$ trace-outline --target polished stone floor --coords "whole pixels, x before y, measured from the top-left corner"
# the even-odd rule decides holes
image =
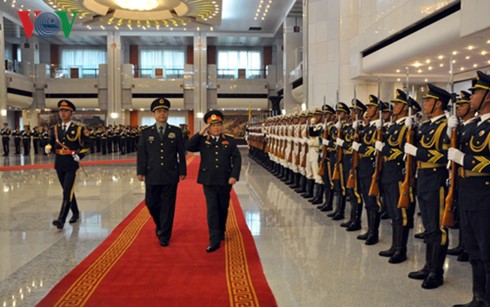
[[[424,262],[424,242],[409,236],[409,260],[399,265],[388,264],[387,258],[378,257],[378,252],[388,248],[390,243],[390,225],[388,220],[382,221],[380,244],[367,246],[355,238],[360,232],[349,233],[290,189],[255,162],[247,157],[246,151],[242,150],[243,162],[241,180],[235,187],[248,225],[254,237],[268,282],[280,306],[447,306],[468,301],[471,296],[470,264],[457,262],[454,257],[448,256],[445,266],[445,284],[436,290],[425,290],[420,287],[421,282],[407,278],[408,271],[421,269]],[[80,171],[76,189],[77,200],[82,211],[81,222],[65,226],[64,231],[57,231],[51,224],[51,220],[57,216],[60,204],[61,190],[54,169],[41,169],[18,171],[0,171],[0,307],[34,306],[65,275],[92,251],[144,197],[144,185],[135,179],[135,165],[128,164],[84,167],[87,175]],[[14,156],[0,160],[0,166],[37,164],[50,162],[52,158],[43,156]],[[135,158],[135,153],[126,156],[94,154],[86,158],[92,160]],[[417,216],[415,232],[421,231],[420,220]]]

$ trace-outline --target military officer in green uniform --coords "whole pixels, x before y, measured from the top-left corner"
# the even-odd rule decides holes
[[[239,179],[241,164],[241,156],[235,141],[233,137],[222,133],[223,127],[222,123],[224,116],[220,111],[214,110],[206,113],[204,117],[205,126],[197,133],[189,139],[186,147],[189,152],[200,152],[201,156],[198,177],[198,183],[202,184],[206,199],[207,211],[207,217],[209,233],[209,245],[206,250],[208,252],[214,252],[220,247],[220,243],[225,237],[226,225],[231,188]]]
[[[139,180],[145,182],[146,190],[146,195],[145,197],[146,205],[156,225],[156,234],[162,247],[168,246],[171,238],[175,209],[177,187],[180,180],[184,180],[186,176],[186,167],[185,152],[181,129],[167,123],[170,107],[170,102],[164,98],[158,98],[152,102],[151,107],[156,123],[144,130],[138,144],[137,159],[137,176]]]
[[[89,152],[90,142],[88,130],[83,126],[72,121],[72,116],[76,109],[75,105],[70,100],[60,100],[58,103],[59,114],[61,122],[51,128],[51,131],[49,143],[45,146],[45,152],[49,154],[54,148],[55,158],[54,166],[63,189],[63,198],[59,217],[51,223],[59,229],[63,229],[68,212],[71,208],[73,215],[69,223],[75,223],[79,218],[79,210],[75,199],[74,190],[74,186],[76,178],[76,173],[79,167],[80,160]]]

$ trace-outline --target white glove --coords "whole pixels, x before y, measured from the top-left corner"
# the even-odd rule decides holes
[[[358,151],[359,151],[359,149],[361,145],[360,143],[354,141],[352,144],[352,146],[353,150]]]
[[[344,143],[344,140],[343,140],[339,138],[337,138],[336,141],[336,145],[342,147]]]
[[[459,150],[455,148],[451,147],[448,151],[448,160],[454,161],[456,163],[460,165],[463,165],[464,163],[464,158],[465,154]]]
[[[74,153],[75,154],[72,154],[73,159],[75,162],[79,162],[80,161],[80,157],[78,155]]]
[[[337,129],[341,129],[342,125],[341,121],[340,120],[336,122],[338,123],[335,124],[335,126]]]
[[[447,125],[447,134],[450,138],[453,130],[458,126],[459,122],[457,116],[451,116],[448,118]]]
[[[378,119],[375,124],[377,129],[378,129],[378,130],[382,128],[382,121]]]
[[[383,149],[385,145],[385,143],[380,141],[376,141],[375,144],[376,151],[377,150],[381,152]]]
[[[354,130],[356,130],[359,126],[359,121],[354,121],[352,125]]]
[[[411,155],[412,156],[416,156],[418,148],[411,144],[407,143],[406,143],[404,148],[404,152],[407,154]]]
[[[407,117],[405,120],[405,125],[408,129],[412,129],[411,128],[413,124],[413,121],[411,117]]]
[[[46,154],[50,154],[51,152],[52,146],[49,144],[45,146],[45,150]]]
[[[326,139],[322,139],[322,145],[327,146],[329,145],[329,141]]]

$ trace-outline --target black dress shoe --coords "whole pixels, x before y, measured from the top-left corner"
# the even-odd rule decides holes
[[[430,273],[428,268],[424,266],[421,270],[413,272],[410,272],[408,275],[409,278],[414,279],[420,280],[424,280],[429,274]]]
[[[353,222],[352,220],[348,220],[348,221],[341,223],[340,226],[346,228],[350,226]]]
[[[210,253],[215,251],[220,248],[220,244],[219,243],[217,244],[212,244],[206,248],[206,252]]]
[[[420,239],[425,239],[425,234],[426,236],[425,230],[424,232],[418,233],[414,235],[415,238]]]
[[[389,263],[396,264],[401,263],[407,260],[406,252],[402,251],[397,251],[390,257],[389,262]]]
[[[359,240],[366,240],[368,238],[369,234],[368,232],[365,233],[357,236],[358,241]]]
[[[457,260],[459,262],[468,262],[469,260],[469,254],[464,251],[462,253],[458,255]]]
[[[392,245],[390,248],[390,249],[382,251],[379,252],[378,255],[384,257],[389,257],[393,256],[394,252],[395,254],[395,249]]]
[[[74,223],[78,221],[79,219],[79,215],[73,215],[69,221],[69,223]]]
[[[459,255],[464,252],[464,248],[460,245],[459,245],[454,248],[450,249],[447,250],[447,255]]]
[[[56,229],[63,229],[64,225],[65,224],[58,220],[54,220],[53,219],[52,224],[58,228]]]
[[[169,246],[169,242],[165,240],[160,240],[160,244],[162,247],[166,247]]]
[[[335,215],[332,217],[332,220],[340,220],[344,219],[344,215],[339,213]]]
[[[422,288],[427,289],[434,289],[442,285],[443,285],[443,276],[444,275],[431,272],[424,280],[424,281],[422,284]]]
[[[453,305],[453,307],[484,307],[485,305],[483,301],[477,301],[474,297],[473,300],[470,302],[466,304],[461,304]]]
[[[361,229],[361,227],[360,223],[359,223],[353,222],[355,223],[351,223],[346,229],[346,231],[352,232],[350,231],[356,231]]]

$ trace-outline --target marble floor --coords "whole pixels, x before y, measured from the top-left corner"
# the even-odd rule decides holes
[[[424,263],[424,242],[409,236],[409,260],[399,265],[388,264],[387,259],[378,256],[379,251],[389,248],[391,233],[389,220],[382,221],[380,244],[367,246],[355,238],[360,232],[349,233],[321,212],[248,157],[246,151],[242,150],[243,162],[241,180],[235,187],[248,225],[254,237],[267,279],[280,307],[298,306],[448,306],[469,301],[471,296],[470,264],[457,262],[454,256],[448,256],[445,266],[445,284],[436,290],[421,289],[421,282],[407,278],[407,272],[420,269]],[[60,204],[61,190],[54,169],[39,169],[19,171],[0,171],[0,307],[34,306],[54,285],[96,247],[144,197],[144,185],[135,179],[135,165],[120,165],[85,166],[86,175],[80,172],[76,188],[77,199],[82,212],[81,222],[65,226],[63,231],[57,231],[51,224],[51,220],[57,216]],[[37,164],[50,162],[52,158],[44,156],[14,156],[0,159],[0,166]],[[93,154],[86,158],[92,160],[117,159],[135,157],[134,153],[126,156]],[[417,217],[415,231],[421,231],[421,217]]]

